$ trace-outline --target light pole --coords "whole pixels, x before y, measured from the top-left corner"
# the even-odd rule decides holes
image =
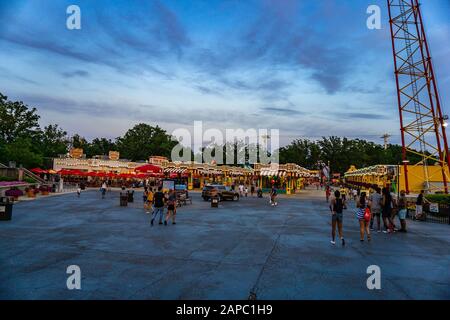
[[[397,181],[397,193],[399,197],[400,187],[400,164],[398,164]],[[406,172],[408,164],[409,164],[409,160],[403,160],[402,162],[404,167],[404,171]],[[407,194],[409,194],[409,190],[406,190]],[[406,185],[406,182],[405,183]]]

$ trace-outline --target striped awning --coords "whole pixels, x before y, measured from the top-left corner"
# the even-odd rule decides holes
[[[279,171],[277,170],[262,170],[261,172],[261,176],[277,176],[279,175]]]
[[[165,170],[164,168],[164,173],[173,173],[182,174],[186,172],[187,170],[184,168],[166,168]]]

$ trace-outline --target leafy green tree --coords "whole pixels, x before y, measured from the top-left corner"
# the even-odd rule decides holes
[[[6,145],[4,149],[7,161],[15,161],[17,166],[21,165],[27,168],[41,166],[43,162],[42,154],[34,151],[32,139],[26,138],[21,137],[16,139],[12,142]]]
[[[298,139],[293,141],[290,145],[280,148],[280,163],[294,163],[305,167],[312,168],[315,166],[320,158],[321,152],[320,148],[315,142],[305,139]]]
[[[116,151],[117,147],[115,142],[110,139],[102,138],[95,138],[86,146],[87,148],[85,151],[87,157],[91,157],[99,155],[108,155],[110,150],[111,151]]]
[[[67,153],[69,144],[70,142],[66,131],[62,130],[57,124],[50,125],[46,126],[39,136],[39,141],[40,149],[44,157],[50,157],[48,158],[56,157],[61,154]]]
[[[78,134],[76,134],[72,136],[70,142],[71,147],[76,148],[81,148],[84,150],[86,150],[89,146],[89,144],[87,140],[83,137]]]
[[[165,156],[170,158],[172,149],[178,142],[174,141],[171,136],[166,133],[167,132],[158,126],[154,127],[143,123],[135,125],[132,129],[128,130],[123,137],[117,138],[117,145],[122,157],[135,161],[148,159],[149,156],[154,155]]]
[[[6,143],[10,143],[19,137],[34,138],[39,133],[40,129],[38,121],[40,117],[36,112],[36,108],[29,109],[27,105],[20,101],[8,101],[6,96],[0,93],[0,140],[2,140]]]

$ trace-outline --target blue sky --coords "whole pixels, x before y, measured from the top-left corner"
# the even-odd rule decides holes
[[[386,2],[382,0],[311,0],[199,1],[114,1],[98,0],[72,1],[0,0],[0,91],[11,99],[21,100],[39,110],[42,125],[58,123],[71,134],[78,133],[89,138],[100,136],[113,138],[123,134],[130,127],[139,122],[158,124],[170,132],[178,127],[191,128],[195,120],[203,120],[206,128],[273,128],[281,130],[282,145],[295,138],[315,138],[332,135],[366,138],[381,143],[380,135],[387,132],[393,135],[393,142],[398,142],[399,130],[391,46],[388,27]],[[422,8],[445,112],[450,108],[450,0],[424,0]],[[366,9],[371,3],[382,7],[382,30],[366,29]],[[66,29],[66,7],[72,4],[80,5],[82,30]]]

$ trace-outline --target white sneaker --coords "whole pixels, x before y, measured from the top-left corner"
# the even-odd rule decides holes
[[[329,242],[333,245],[335,245],[335,241],[332,240]]]

